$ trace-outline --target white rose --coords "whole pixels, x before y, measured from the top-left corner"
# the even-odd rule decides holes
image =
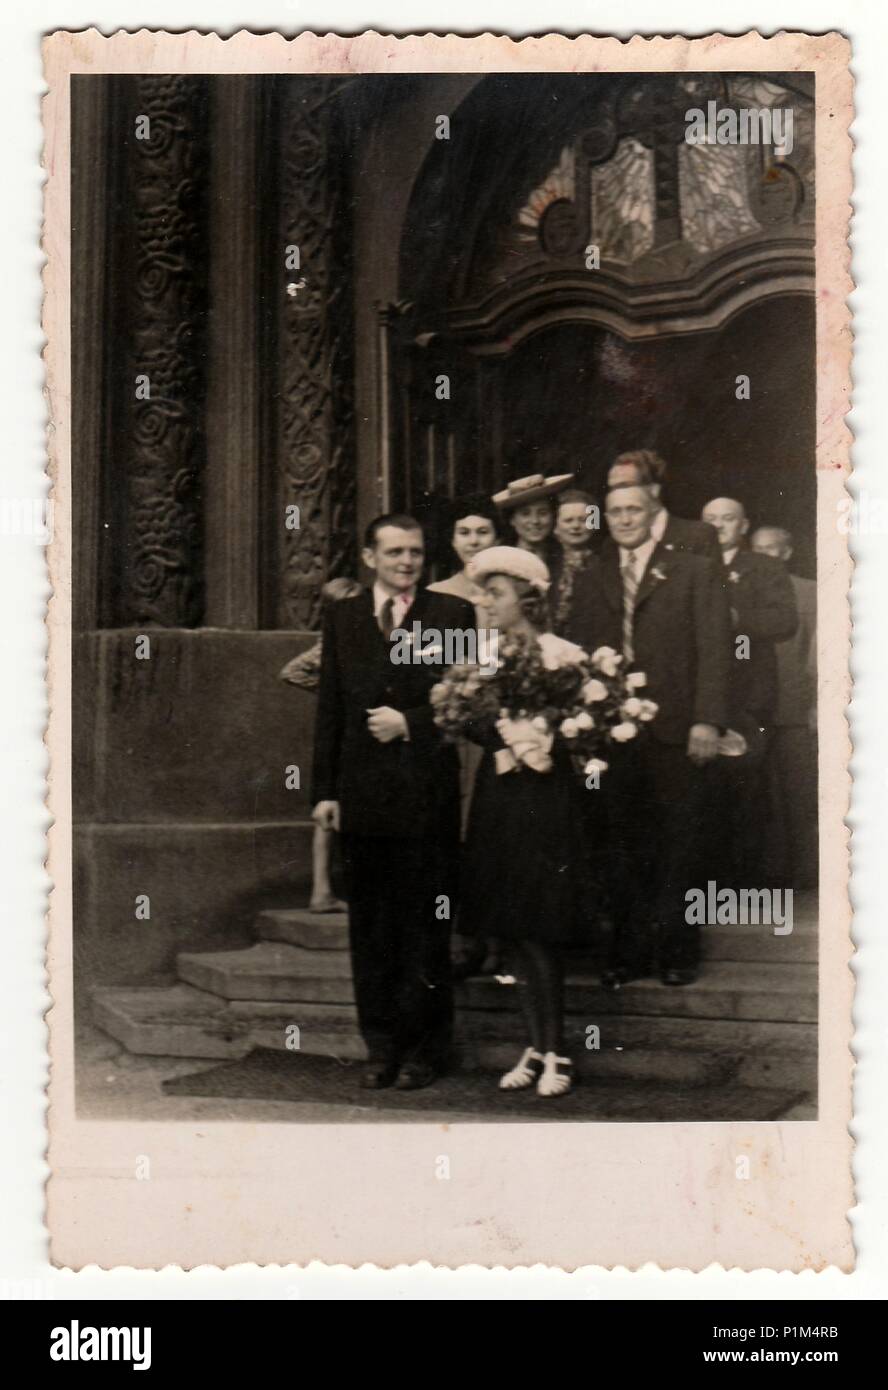
[[[606,771],[608,767],[608,763],[600,758],[591,758],[586,763],[584,769],[584,775],[589,775],[600,774]]]
[[[641,700],[633,696],[623,702],[621,709],[621,713],[626,717],[631,719],[639,717],[643,708]]]
[[[531,722],[533,728],[538,731],[544,733],[548,732],[549,728],[548,724],[545,718],[541,715],[535,717]]]
[[[641,721],[648,722],[654,718],[658,710],[658,705],[652,700],[645,699],[640,701],[641,709],[638,716]]]
[[[625,683],[628,689],[639,689],[647,684],[646,673],[642,672],[631,672],[626,675]]]
[[[618,742],[623,742],[628,741],[635,737],[637,733],[637,729],[636,725],[629,721],[625,721],[612,728],[611,733],[612,738]]]
[[[560,729],[565,738],[575,738],[579,731],[579,726],[576,720],[568,718],[561,723]]]
[[[582,711],[576,716],[574,721],[579,729],[584,730],[588,730],[594,728],[594,720],[586,711]]]
[[[598,702],[606,699],[608,694],[606,686],[600,681],[596,679],[590,679],[583,684],[582,691],[582,695],[585,702],[590,703]]]
[[[592,663],[604,674],[609,677],[616,676],[619,665],[622,661],[622,656],[618,654],[611,647],[601,647],[592,654]]]

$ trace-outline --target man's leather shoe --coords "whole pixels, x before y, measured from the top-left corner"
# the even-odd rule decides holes
[[[600,982],[602,987],[610,991],[618,990],[634,978],[634,972],[625,966],[617,966],[602,970]]]
[[[415,1062],[403,1064],[397,1075],[395,1087],[400,1090],[412,1090],[424,1088],[433,1083],[440,1073],[430,1064]]]
[[[380,1089],[392,1086],[398,1074],[398,1065],[396,1061],[384,1060],[371,1060],[365,1066],[361,1075],[361,1086],[365,1089]]]
[[[664,985],[671,986],[686,986],[696,981],[697,973],[694,968],[681,968],[671,967],[662,969],[661,980]]]

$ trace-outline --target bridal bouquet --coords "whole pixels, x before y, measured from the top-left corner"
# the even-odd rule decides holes
[[[650,722],[657,714],[657,705],[639,694],[647,682],[643,672],[622,672],[623,657],[607,646],[589,655],[576,645],[548,633],[537,639],[522,635],[508,636],[500,640],[496,665],[491,674],[474,665],[453,665],[430,693],[435,722],[451,740],[471,732],[472,725],[493,721],[506,747],[496,754],[497,771],[506,772],[526,767],[542,773],[551,769],[551,749],[555,735],[559,733],[569,747],[575,768],[586,775],[597,775],[608,769],[604,754],[611,742],[626,742],[637,736],[640,725]]]

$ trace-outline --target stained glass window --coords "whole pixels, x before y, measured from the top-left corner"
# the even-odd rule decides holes
[[[633,138],[621,140],[614,155],[606,164],[592,168],[590,183],[592,239],[600,248],[602,258],[627,263],[633,262],[651,248],[654,241],[655,195],[653,154]]]
[[[759,233],[760,227],[749,207],[747,187],[747,170],[750,146],[681,145],[679,149],[679,177],[680,201],[683,236],[699,253],[711,253],[723,246],[744,236]]]
[[[575,156],[573,148],[567,147],[562,151],[559,163],[550,172],[542,184],[531,192],[524,206],[519,210],[518,221],[522,230],[521,239],[535,241],[538,227],[544,213],[553,202],[562,199],[573,201],[575,194]]]

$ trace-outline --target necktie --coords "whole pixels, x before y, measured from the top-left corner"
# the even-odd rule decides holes
[[[389,640],[394,627],[393,616],[394,599],[389,596],[385,601],[380,611],[379,618],[379,626],[382,633],[386,640]]]
[[[639,581],[636,568],[637,558],[634,551],[629,551],[622,570],[623,590],[623,653],[627,664],[632,662],[634,654],[633,645],[633,625],[635,601],[639,585]]]

